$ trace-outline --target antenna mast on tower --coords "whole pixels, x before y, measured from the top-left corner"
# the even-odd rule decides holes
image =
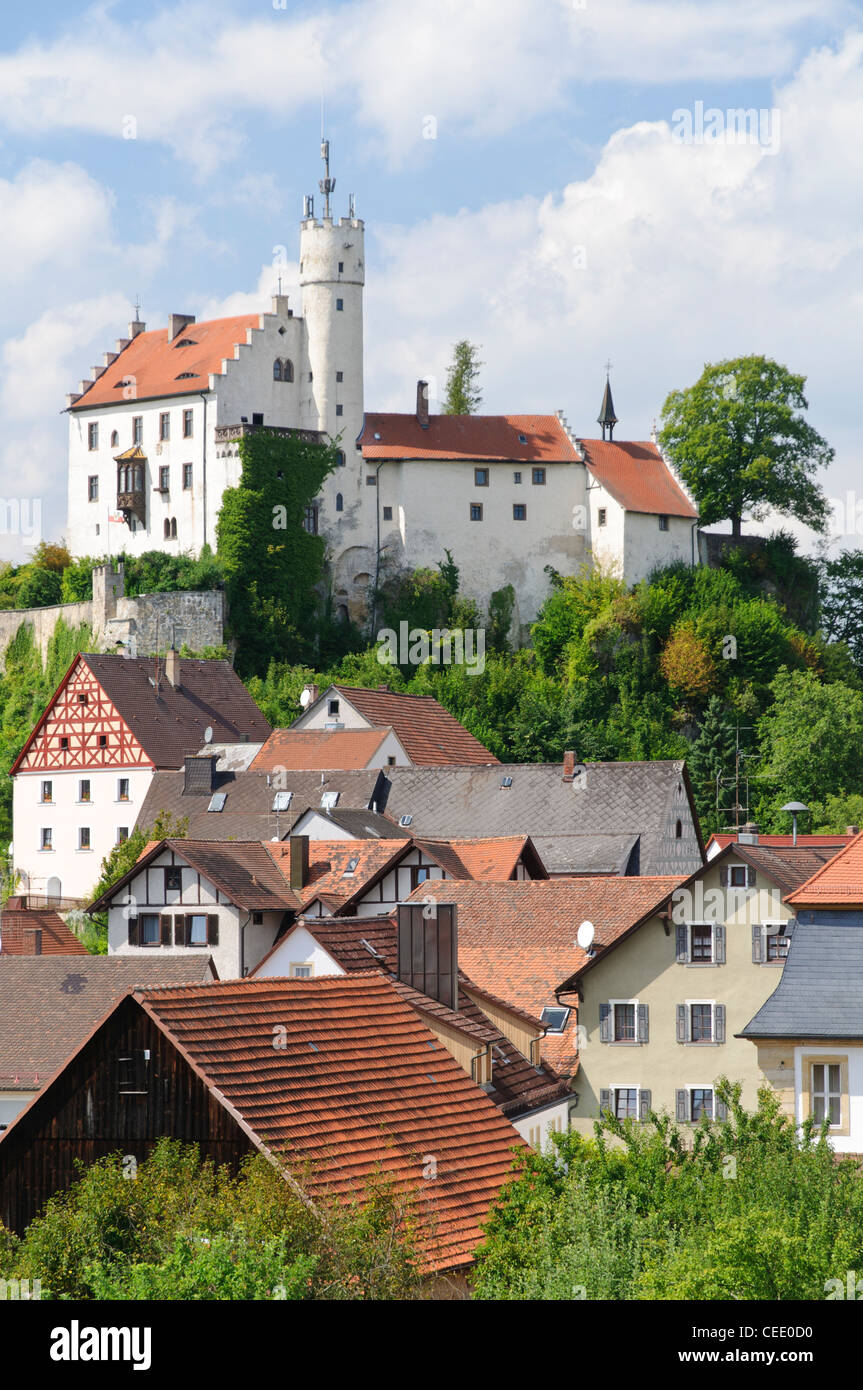
[[[330,219],[330,194],[334,191],[336,184],[335,178],[330,178],[329,163],[329,141],[322,137],[321,146],[321,154],[325,167],[325,177],[319,181],[319,188],[324,197],[324,219]]]

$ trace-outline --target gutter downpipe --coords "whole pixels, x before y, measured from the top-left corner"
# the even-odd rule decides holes
[[[203,534],[203,546],[207,546],[207,416],[208,392],[199,392],[204,405],[203,416],[203,443],[202,476]]]

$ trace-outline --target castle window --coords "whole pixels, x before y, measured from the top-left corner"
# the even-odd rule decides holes
[[[162,492],[169,492],[170,471],[169,466],[160,466],[159,471],[159,490]]]
[[[90,827],[79,827],[79,850],[89,851],[91,847],[90,836]]]
[[[342,467],[346,466],[346,459],[344,451],[338,449],[337,454],[337,466]]]
[[[513,519],[517,521],[522,521],[526,520],[526,504],[513,504]]]
[[[660,515],[658,519],[660,531],[668,531],[669,527],[668,515]]]
[[[159,419],[159,440],[166,441],[170,439],[170,412],[161,412]]]
[[[273,363],[273,379],[277,381],[282,381],[282,364],[280,359],[275,359]]]
[[[391,506],[383,506],[383,520],[388,521],[392,521],[393,510]]]
[[[48,827],[42,827],[40,834],[40,849],[44,851],[49,851],[53,848],[52,839],[52,828]]]
[[[98,449],[99,443],[99,427],[98,422],[92,422],[88,424],[88,449],[92,451]]]
[[[183,437],[188,438],[192,437],[193,431],[193,411],[191,408],[183,409]]]
[[[535,485],[545,485],[546,481],[546,471],[544,467],[535,468],[532,471],[532,483]]]
[[[290,383],[294,381],[294,370],[291,360],[285,359],[282,364],[283,370],[283,381]]]
[[[682,822],[677,819],[675,829],[675,838],[680,839],[682,838]]]
[[[125,843],[129,837],[129,828],[124,826],[122,827],[117,827],[116,837],[116,843],[119,844]]]
[[[343,274],[344,268],[344,262],[340,261],[338,263],[338,272]]]
[[[53,798],[52,791],[53,785],[51,780],[46,780],[41,782],[41,795],[40,799],[42,804],[49,804],[53,802]]]
[[[306,506],[304,510],[304,514],[303,527],[310,535],[318,535],[318,506],[315,502]]]
[[[483,517],[483,508],[482,504],[470,503],[470,521],[482,521]]]
[[[520,485],[522,481],[522,475],[521,471],[514,471],[513,476],[513,480],[514,484]]]
[[[343,299],[337,297],[336,302],[336,311],[343,311]]]
[[[339,383],[343,382],[344,376],[343,371],[336,371],[336,382]]]
[[[114,430],[111,434],[110,440],[110,444],[112,448],[119,447],[119,436],[118,431]]]
[[[170,527],[170,535],[172,539],[177,539],[177,523],[176,518],[171,518]]]
[[[607,525],[607,511],[604,507],[598,510],[598,526],[603,527]]]
[[[164,539],[170,539],[170,522],[168,518],[165,518],[163,525],[163,535]]]
[[[98,475],[90,475],[88,478],[88,501],[97,501],[99,496],[99,480]]]
[[[132,419],[132,439],[133,445],[140,445],[142,442],[143,428],[143,417],[139,416]]]
[[[489,487],[489,468],[475,468],[474,473],[474,482],[476,487]]]
[[[336,406],[336,416],[342,416],[343,412],[343,405],[339,403]]]
[[[337,493],[336,498],[336,512],[343,512],[343,497],[341,493]]]
[[[190,490],[193,485],[193,466],[190,462],[183,465],[183,490]]]

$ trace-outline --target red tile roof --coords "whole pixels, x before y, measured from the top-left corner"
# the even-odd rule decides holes
[[[313,770],[353,770],[378,765],[373,761],[393,729],[387,727],[368,729],[321,730],[305,729],[274,729],[250,764],[251,771],[271,771],[277,768],[294,771]]]
[[[70,955],[88,955],[86,948],[67,926],[57,912],[50,910],[31,910],[24,908],[7,906],[0,915],[0,952],[5,956],[36,956],[36,941],[41,933],[41,946],[39,954],[45,956]]]
[[[828,834],[798,834],[796,844],[798,848],[829,846],[840,847],[849,844],[854,835],[844,834]],[[793,834],[765,834],[759,833],[756,847],[794,847]],[[735,833],[713,833],[706,844],[706,851],[714,844],[722,849],[730,845],[741,844]]]
[[[330,688],[340,693],[375,728],[393,727],[413,763],[419,766],[454,764],[496,764],[499,760],[471,734],[433,697],[392,692],[384,685],[371,689],[338,684]]]
[[[861,832],[798,888],[787,897],[786,901],[796,907],[821,907],[833,904],[848,906],[863,905],[863,832]]]
[[[70,409],[74,411],[118,403],[128,405],[128,398],[123,395],[126,379],[135,379],[135,399],[140,400],[199,392],[208,389],[210,374],[221,374],[223,359],[233,359],[235,345],[247,343],[249,330],[260,328],[260,314],[247,314],[188,325],[169,343],[166,328],[139,333]],[[180,347],[180,343],[190,339],[192,346]]]
[[[697,513],[663,459],[657,447],[652,442],[625,442],[596,440],[581,440],[586,465],[590,472],[612,497],[629,511],[676,516],[696,519]]]
[[[444,870],[454,878],[479,880],[502,881],[510,879],[514,873],[519,860],[530,844],[529,836],[518,836],[477,838],[417,839],[416,843],[425,854],[436,859]]]
[[[410,842],[406,840],[378,839],[340,840],[312,840],[309,845],[309,872],[307,881],[298,894],[305,906],[315,898],[324,896],[338,906],[359,893],[378,875],[399,858]],[[268,843],[265,848],[289,885],[290,879],[290,841]],[[352,872],[346,873],[353,859],[357,861]]]
[[[289,1164],[310,1165],[302,1183],[313,1200],[330,1196],[347,1201],[361,1195],[364,1181],[378,1166],[400,1192],[415,1194],[425,1259],[431,1269],[450,1269],[470,1263],[489,1207],[510,1175],[514,1149],[525,1144],[490,1099],[476,1086],[385,976],[377,971],[309,980],[259,979],[136,992],[142,1007],[189,1058],[218,1100],[238,1117],[257,1144]],[[428,1156],[436,1159],[436,1178],[424,1179]],[[284,1028],[284,1046],[273,1047],[274,1028]]]
[[[544,1007],[556,1005],[554,990],[589,960],[575,939],[581,921],[592,920],[595,930],[594,950],[604,947],[660,908],[683,879],[669,876],[617,878],[606,877],[499,882],[431,881],[421,884],[408,901],[421,900],[428,895],[457,907],[459,963],[476,984],[517,1005],[538,1019]],[[547,1034],[542,1045],[542,1056],[563,1075],[573,1075],[577,1062],[574,1008],[563,1034]]]
[[[368,413],[360,441],[365,459],[480,459],[531,462],[580,462],[580,456],[555,415],[450,416],[431,415],[427,429],[422,428],[414,414]]]

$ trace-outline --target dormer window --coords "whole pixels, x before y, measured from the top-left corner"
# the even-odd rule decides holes
[[[195,341],[188,338],[183,338],[173,345],[177,348],[192,346],[196,345]]]
[[[195,378],[198,374],[188,371],[178,374],[175,380],[191,379]]]

